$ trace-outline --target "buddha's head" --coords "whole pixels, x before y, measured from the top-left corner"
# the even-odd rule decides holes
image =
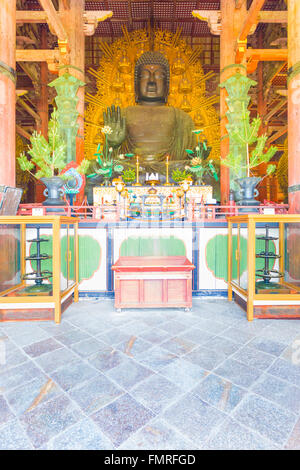
[[[135,82],[135,99],[137,103],[148,104],[165,104],[167,101],[169,90],[170,69],[168,61],[162,53],[155,51],[147,51],[140,56],[136,63],[135,68],[134,80]]]

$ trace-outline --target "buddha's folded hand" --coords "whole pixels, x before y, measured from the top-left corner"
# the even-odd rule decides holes
[[[113,104],[112,106],[107,108],[107,111],[103,113],[104,127],[109,128],[109,132],[106,133],[107,141],[109,146],[115,148],[119,147],[125,139],[126,135],[126,123],[125,118],[121,116],[121,112],[120,107],[115,108]]]

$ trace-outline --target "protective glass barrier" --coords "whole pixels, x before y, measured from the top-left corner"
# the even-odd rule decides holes
[[[69,253],[68,262],[68,270],[69,274],[68,279],[68,287],[71,287],[75,282],[75,255],[76,257],[75,248],[75,232],[74,225],[70,223],[69,228],[69,237],[68,243],[69,247],[68,248]]]
[[[60,288],[62,292],[68,288],[69,282],[69,275],[70,277],[69,268],[69,260],[70,256],[69,249],[69,229],[68,225],[62,225],[60,228],[60,241],[61,261],[60,266],[61,270],[60,277]]]
[[[241,223],[239,233],[239,285],[242,289],[247,290],[248,288],[248,257],[247,259],[248,251],[248,227]]]
[[[231,264],[232,270],[231,274],[232,280],[235,284],[239,285],[239,265],[238,258],[239,260],[238,243],[238,228],[237,224],[233,224],[232,229],[232,243],[231,260]]]
[[[0,295],[5,295],[5,292],[21,284],[21,255],[20,257],[21,246],[20,242],[21,236],[21,229],[20,225],[12,225],[0,224]]]
[[[287,225],[293,225],[295,224],[277,223],[256,223],[255,230],[255,294],[291,294],[289,286],[285,284],[290,281],[289,276],[289,270],[288,265],[290,260],[296,255],[295,244],[291,243],[291,251],[292,257],[288,253],[287,248],[287,238],[290,231]],[[300,233],[297,234],[299,238]]]
[[[286,223],[280,230],[282,237],[282,259],[280,265],[284,275],[282,282],[293,291],[298,294],[300,291],[300,223]]]

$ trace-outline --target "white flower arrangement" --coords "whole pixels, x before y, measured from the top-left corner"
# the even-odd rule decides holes
[[[101,128],[102,133],[104,133],[106,135],[110,135],[113,131],[111,127],[109,126],[103,126],[105,127]]]

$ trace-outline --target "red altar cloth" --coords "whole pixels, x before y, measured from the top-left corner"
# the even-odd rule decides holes
[[[162,307],[183,308],[190,309],[192,306],[192,270],[196,267],[184,256],[152,257],[144,257],[120,257],[112,268],[115,273],[115,308],[119,309],[124,308],[157,308]]]

